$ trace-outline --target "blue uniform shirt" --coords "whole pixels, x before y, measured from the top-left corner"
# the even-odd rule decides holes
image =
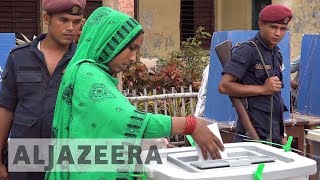
[[[63,57],[58,64],[52,75],[49,74],[43,54],[37,47],[39,41],[45,38],[45,34],[38,37],[30,43],[27,43],[12,50],[7,60],[5,69],[2,75],[2,84],[0,94],[0,106],[5,108],[14,113],[14,118],[10,138],[50,138],[54,109],[57,95],[63,72],[75,52],[76,47],[75,44],[71,44],[68,52]]]
[[[231,61],[226,66],[223,71],[223,73],[227,73],[233,75],[238,78],[240,83],[247,85],[263,85],[265,81],[268,77],[261,61],[256,47],[251,42],[245,42],[234,49]],[[269,137],[271,104],[271,96],[259,96],[247,97],[248,107],[248,113],[257,132],[261,139],[266,139]],[[261,37],[259,32],[255,37],[248,41],[253,41],[257,44],[266,64],[266,68],[270,76],[278,76],[282,82],[282,64],[283,60],[279,49],[277,46],[272,49],[270,49]],[[282,137],[284,132],[283,123],[283,117],[284,105],[280,92],[273,94],[273,138],[278,142]],[[237,127],[237,132],[244,135],[244,129],[238,120]]]

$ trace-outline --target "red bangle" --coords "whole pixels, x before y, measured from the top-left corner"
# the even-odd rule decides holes
[[[194,116],[187,116],[186,118],[186,122],[185,129],[183,133],[184,134],[186,134],[191,135],[195,129],[197,121],[197,118]]]

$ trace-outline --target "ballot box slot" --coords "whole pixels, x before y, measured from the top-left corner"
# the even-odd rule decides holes
[[[211,160],[201,161],[191,162],[190,165],[199,169],[211,169],[215,168],[232,167],[248,166],[253,164],[266,163],[275,162],[276,158],[275,157],[267,156],[250,156],[246,157],[236,158],[225,159]]]

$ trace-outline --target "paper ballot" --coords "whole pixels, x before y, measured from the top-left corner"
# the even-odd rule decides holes
[[[213,124],[208,125],[208,127],[219,140],[223,143],[217,123],[213,123]],[[196,143],[196,146],[197,152],[199,156],[201,161],[204,161],[205,160],[203,156],[202,152],[199,146]],[[227,154],[226,152],[220,151],[220,152],[222,159],[223,159],[227,158]],[[212,158],[209,152],[207,154],[208,159],[206,160],[212,160]]]

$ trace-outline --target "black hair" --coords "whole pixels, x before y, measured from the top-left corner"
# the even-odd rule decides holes
[[[134,42],[141,34],[145,34],[144,33],[143,29],[141,30],[127,43],[114,57],[118,56],[121,52],[125,50],[128,46],[130,46],[132,42]]]

